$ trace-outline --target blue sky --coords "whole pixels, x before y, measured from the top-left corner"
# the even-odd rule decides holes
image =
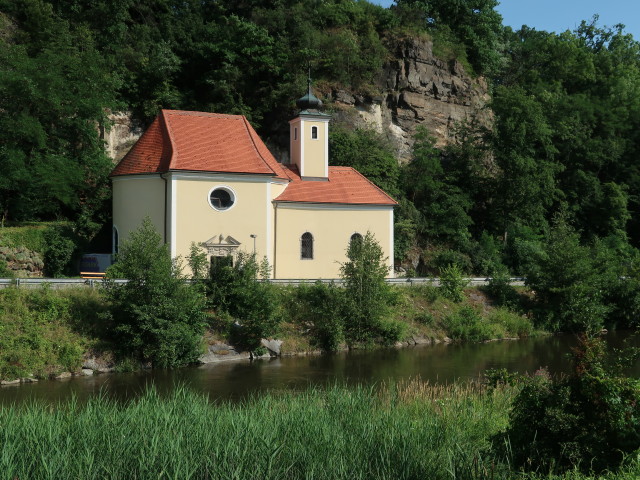
[[[632,34],[636,40],[640,40],[640,0],[634,0],[502,0],[497,9],[503,17],[503,23],[517,29],[525,24],[538,30],[561,32],[568,29],[572,30],[579,25],[581,20],[590,20],[595,13],[600,15],[598,26],[612,26],[619,23],[625,24],[627,32]],[[368,0],[387,7],[392,4],[393,0]]]

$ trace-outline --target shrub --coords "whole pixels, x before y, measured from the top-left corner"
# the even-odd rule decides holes
[[[498,306],[507,306],[511,308],[515,307],[518,302],[518,294],[510,283],[510,278],[508,270],[503,266],[493,266],[490,272],[491,276],[488,283],[484,288],[487,293]]]
[[[527,274],[527,284],[535,291],[536,313],[539,322],[553,330],[581,332],[585,331],[594,332],[601,330],[609,308],[604,302],[602,283],[606,277],[602,267],[596,263],[593,249],[580,245],[579,235],[560,215],[551,231],[541,255],[530,265]]]
[[[507,333],[511,336],[524,337],[529,336],[533,330],[533,324],[529,319],[505,308],[499,308],[494,310],[489,314],[488,319],[490,323],[502,326]]]
[[[267,282],[260,281],[258,277],[260,272],[266,267],[257,263],[255,254],[239,252],[232,266],[230,256],[228,261],[213,262],[209,277],[206,283],[208,302],[218,315],[229,314],[237,323],[236,328],[231,328],[231,339],[235,345],[249,351],[253,351],[260,346],[260,340],[273,335],[276,331],[279,321],[277,314],[277,299],[274,286]]]
[[[7,264],[4,260],[0,260],[0,278],[13,278],[14,276],[13,271],[12,271],[8,268]]]
[[[405,337],[407,330],[407,325],[406,323],[391,319],[381,319],[376,326],[375,333],[380,344],[388,346],[394,345]]]
[[[463,306],[458,311],[447,316],[443,320],[443,325],[451,338],[456,340],[483,341],[491,339],[500,338],[504,337],[504,331],[499,325],[491,324],[485,320],[472,308],[468,306]]]
[[[297,288],[294,293],[301,313],[299,321],[309,328],[312,343],[327,351],[336,351],[344,340],[344,292],[332,283],[328,285],[318,282],[311,286],[302,285]]]
[[[467,286],[468,282],[464,279],[460,270],[456,265],[449,265],[442,270],[440,277],[440,288],[444,297],[457,303],[461,302],[464,298],[464,288]]]
[[[76,248],[76,244],[72,238],[68,229],[58,228],[50,228],[45,232],[44,237],[46,245],[44,256],[44,269],[45,275],[55,278],[62,276],[68,269],[74,252]]]
[[[110,322],[110,334],[124,357],[132,356],[143,362],[150,361],[156,367],[170,367],[188,364],[196,361],[200,355],[204,328],[204,297],[198,288],[186,283],[180,272],[180,266],[172,261],[167,247],[147,216],[142,224],[122,245],[115,264],[107,270],[106,294],[112,306],[106,317]],[[114,284],[113,278],[125,278],[129,281],[124,284]]]
[[[426,311],[422,311],[415,316],[414,321],[418,323],[426,326],[430,326],[434,324],[435,320],[435,318],[430,312]]]
[[[506,435],[498,439],[500,445],[509,444],[511,460],[516,466],[525,470],[557,473],[572,469],[598,473],[619,467],[627,455],[637,451],[640,445],[640,381],[625,376],[606,364],[604,344],[602,340],[583,337],[573,356],[574,369],[571,376],[553,379],[546,375],[538,375],[526,380],[514,402]]]

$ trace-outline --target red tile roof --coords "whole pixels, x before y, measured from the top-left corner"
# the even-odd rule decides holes
[[[112,172],[111,176],[123,175],[167,172],[169,166],[172,154],[171,143],[168,137],[162,116],[158,116],[122,160],[118,164]]]
[[[373,205],[397,205],[395,201],[353,168],[347,167],[329,167],[329,181],[319,181],[301,180],[296,167],[285,167],[278,163],[244,116],[184,111],[163,110],[127,154],[112,171],[111,176],[157,173],[177,171],[234,173],[267,175],[289,181],[286,190],[274,201],[281,202],[296,202]]]
[[[376,186],[356,170],[350,167],[329,167],[329,181],[313,181],[301,179],[296,168],[289,168],[287,173],[292,179],[284,192],[274,200],[278,202],[297,202],[372,205],[397,205],[397,202]]]
[[[163,110],[139,140],[112,172],[111,176],[151,173],[160,173],[172,170],[256,174],[264,174],[288,180],[285,170],[273,157],[244,116],[182,111]]]

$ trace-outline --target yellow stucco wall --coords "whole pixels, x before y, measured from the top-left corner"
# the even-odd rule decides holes
[[[231,236],[242,244],[238,249],[249,253],[253,252],[254,239],[249,236],[255,234],[256,253],[259,259],[266,255],[272,264],[273,240],[273,225],[272,184],[262,181],[242,181],[234,180],[230,177],[191,177],[172,174],[172,186],[175,199],[172,211],[176,212],[176,219],[171,221],[174,232],[171,239],[173,256],[188,256],[191,242],[202,243],[218,235]],[[216,187],[223,187],[232,191],[235,197],[235,204],[227,210],[219,211],[211,207],[208,200],[210,192]]]
[[[290,204],[278,204],[276,216],[276,231],[277,237],[275,259],[276,263],[275,272],[276,278],[339,278],[340,262],[346,262],[346,251],[351,235],[357,232],[364,236],[370,230],[383,249],[385,257],[388,257],[388,266],[393,267],[393,208],[349,207],[335,207],[331,208],[297,205],[293,209]],[[301,235],[309,231],[314,237],[314,251],[313,260],[301,259]],[[391,267],[388,276],[393,276],[393,271]]]
[[[307,120],[302,122],[304,139],[304,156],[303,163],[304,167],[301,175],[305,177],[326,177],[328,173],[326,168],[328,164],[327,151],[327,141],[326,128],[327,122],[319,121],[311,121]],[[317,139],[312,139],[312,127],[316,127],[318,132]]]
[[[130,232],[138,228],[141,224],[145,216],[149,216],[159,233],[164,239],[165,189],[165,181],[158,175],[145,175],[141,176],[117,177],[113,178],[113,225],[117,228],[120,244],[129,237]]]
[[[393,208],[272,203],[284,190],[286,186],[259,178],[208,175],[166,174],[169,197],[174,199],[167,202],[167,240],[173,256],[188,257],[191,241],[202,243],[217,235],[230,236],[241,243],[240,249],[250,254],[253,250],[254,240],[249,235],[256,234],[255,245],[258,258],[267,257],[277,278],[339,278],[340,262],[346,261],[346,250],[351,235],[357,232],[363,235],[368,231],[374,233],[392,267],[393,229]],[[164,238],[165,210],[165,181],[158,176],[146,176],[113,178],[113,219],[121,242],[141,224],[143,218],[148,215],[158,231]],[[217,187],[225,187],[233,192],[235,199],[233,208],[217,212],[208,202],[210,192]],[[314,256],[312,260],[300,258],[300,238],[307,231],[314,236]]]

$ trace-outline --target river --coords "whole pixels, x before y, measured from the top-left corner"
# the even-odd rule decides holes
[[[121,401],[135,398],[149,385],[154,385],[163,395],[181,384],[208,395],[212,401],[238,400],[267,391],[300,390],[312,385],[319,386],[330,384],[375,384],[419,378],[435,383],[449,383],[459,380],[478,379],[487,368],[505,368],[512,372],[531,373],[544,366],[556,374],[570,372],[569,351],[576,343],[576,338],[570,334],[510,341],[424,346],[396,349],[380,349],[332,354],[288,357],[214,364],[170,370],[151,370],[133,373],[116,373],[57,380],[47,380],[36,383],[0,388],[0,406],[34,400],[55,403],[74,397],[81,403],[92,396],[102,394]],[[618,347],[631,335],[627,332],[613,332],[604,336],[610,345]],[[633,376],[640,377],[640,361],[629,371]],[[633,345],[640,346],[640,339],[633,337]]]

